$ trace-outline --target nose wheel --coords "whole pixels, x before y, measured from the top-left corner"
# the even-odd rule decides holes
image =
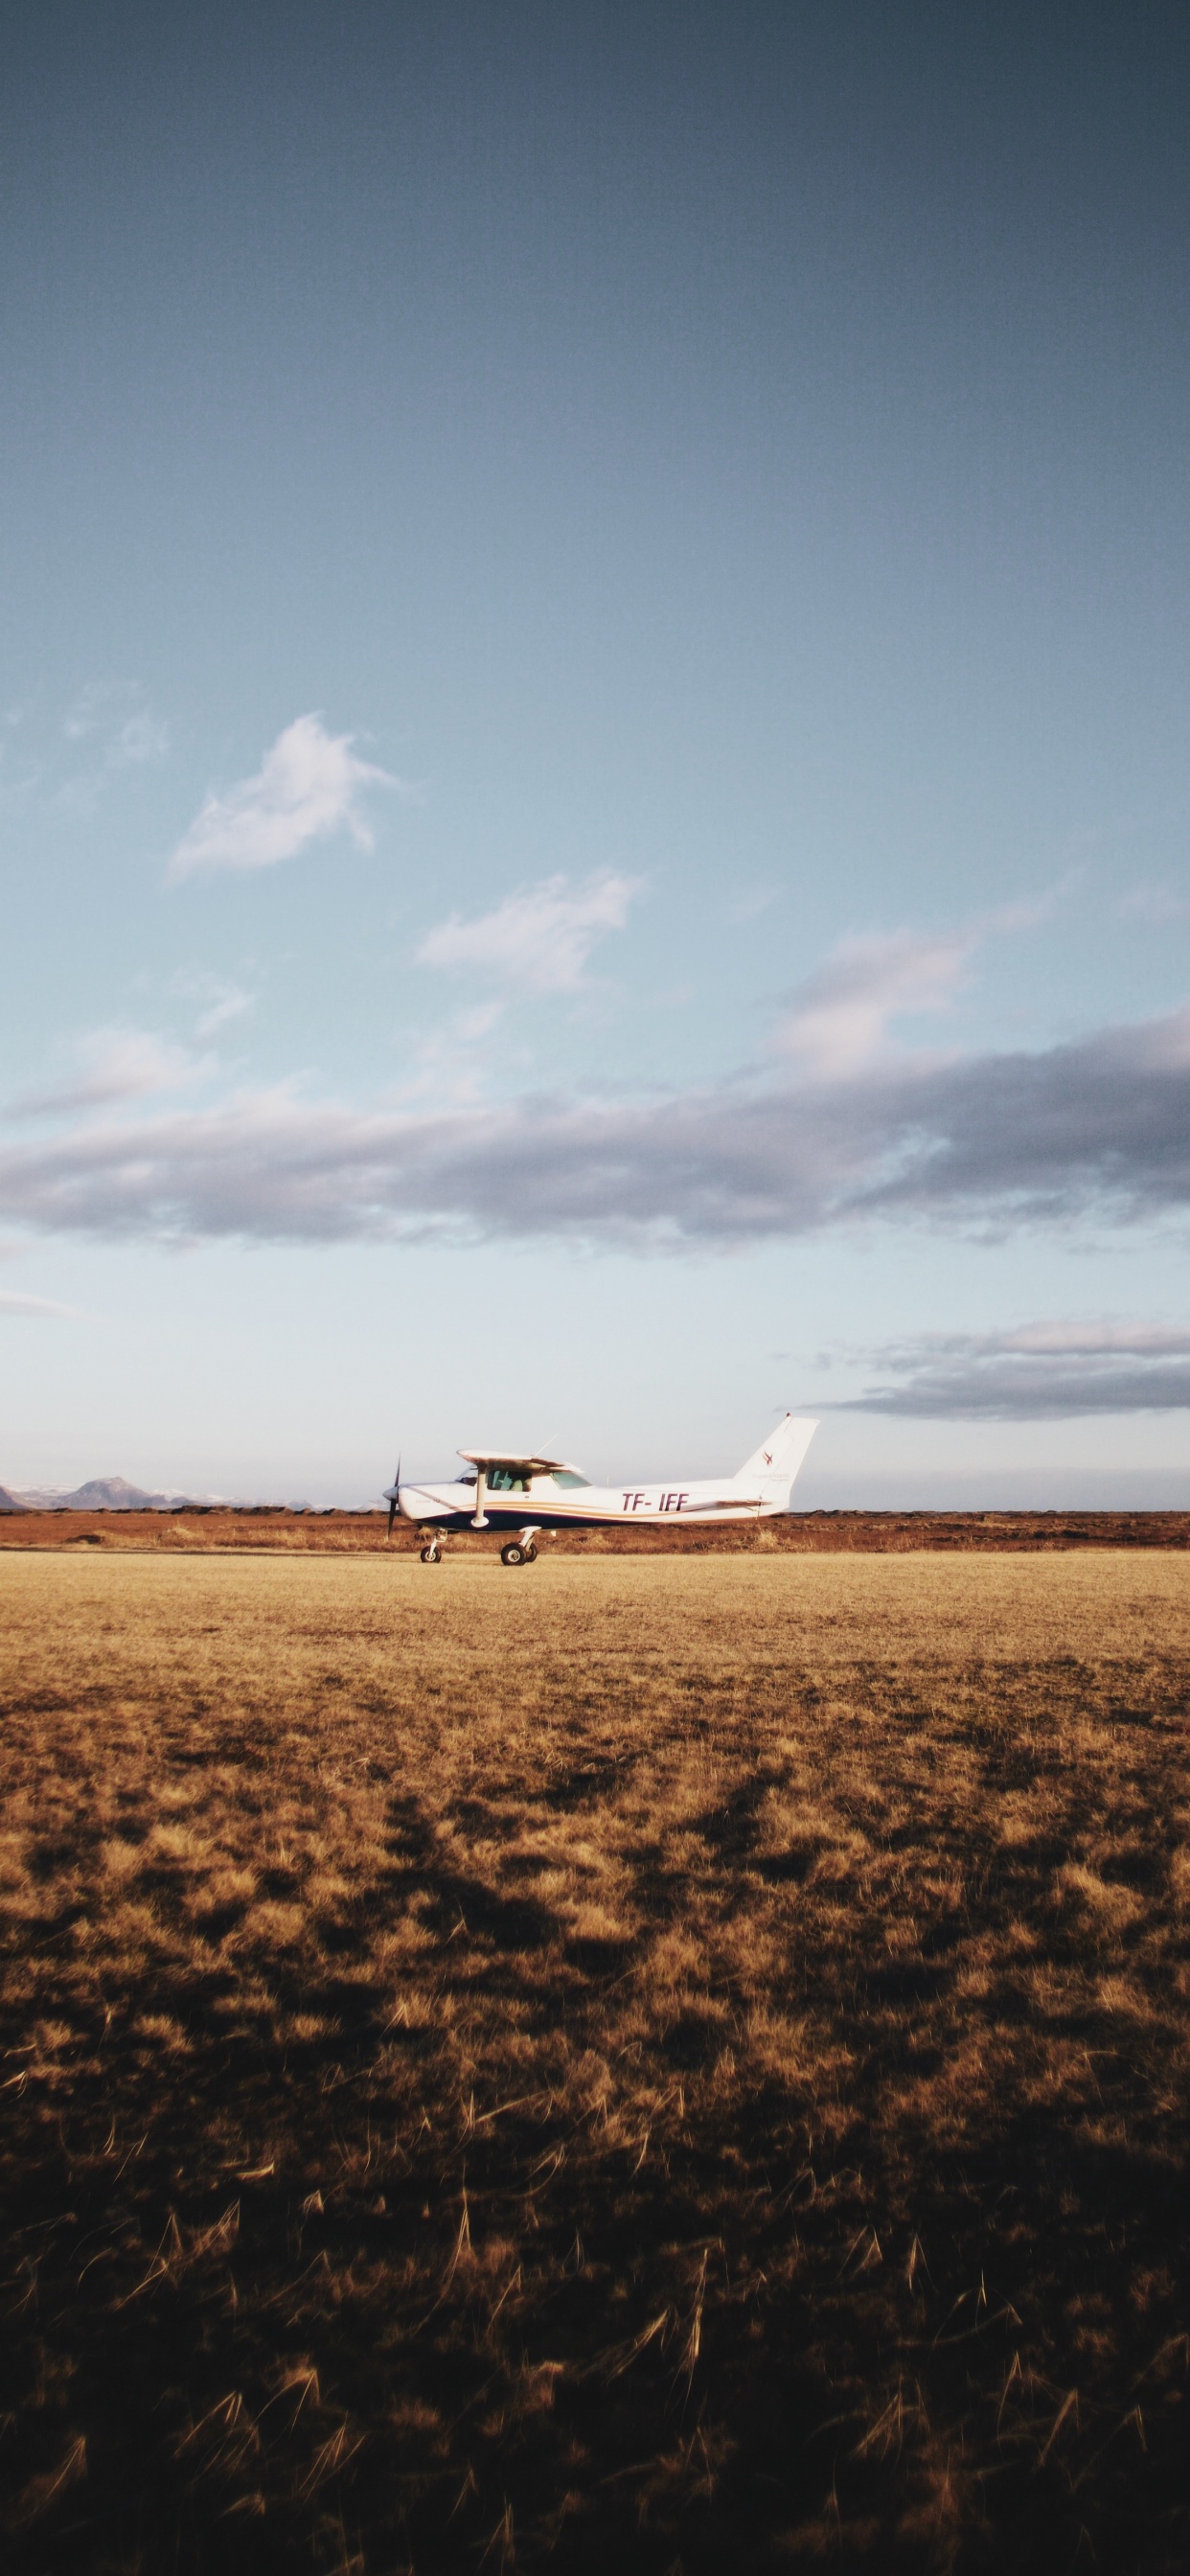
[[[421,1563],[429,1565],[438,1564],[441,1560],[441,1551],[437,1543],[431,1542],[422,1547],[420,1554]]]

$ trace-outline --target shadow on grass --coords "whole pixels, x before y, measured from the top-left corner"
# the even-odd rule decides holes
[[[328,1673],[317,1634],[286,1674],[285,1729],[251,1731],[195,1696],[139,1738],[95,1705],[84,1728],[6,1740],[13,1796],[30,1780],[39,1825],[8,1916],[2,2162],[10,2221],[0,2399],[9,2563],[33,2576],[287,2576],[550,2567],[578,2576],[696,2576],[815,2563],[892,2573],[1115,2566],[1159,2576],[1185,2564],[1187,1937],[1170,1889],[1170,1815],[1190,1790],[1178,1672],[1133,1673],[1122,1696],[1152,1720],[1112,1738],[1121,1697],[1060,1660],[1037,1681],[957,1670],[929,1691],[869,1656],[829,1686],[761,1674],[744,1703],[727,1649],[719,1702],[702,1672],[695,1713],[633,1706],[611,1670],[577,1764],[550,1702],[479,1746],[472,1722],[492,1683],[472,1644],[448,1723],[408,1684],[398,1753],[391,1700]],[[1022,1790],[1034,1806],[1004,1841],[1004,1797]]]

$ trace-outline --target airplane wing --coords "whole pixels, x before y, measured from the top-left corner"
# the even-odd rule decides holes
[[[467,1451],[460,1450],[458,1454],[479,1470],[495,1466],[509,1468],[524,1476],[560,1470],[572,1473],[582,1473],[570,1462],[539,1456],[533,1456],[505,1451]]]

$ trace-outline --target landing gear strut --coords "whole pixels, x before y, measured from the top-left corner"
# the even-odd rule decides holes
[[[526,1528],[518,1539],[510,1541],[501,1549],[501,1561],[507,1567],[513,1568],[535,1562],[537,1553],[534,1543],[535,1531],[531,1528]]]

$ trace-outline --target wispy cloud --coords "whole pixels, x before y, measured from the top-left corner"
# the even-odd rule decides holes
[[[59,1302],[24,1293],[0,1291],[0,1316],[28,1316],[50,1318],[76,1318],[78,1310]]]
[[[723,906],[724,917],[732,923],[742,925],[756,919],[769,909],[780,899],[781,889],[770,885],[759,885],[737,895]]]
[[[370,788],[402,789],[402,781],[354,754],[352,734],[330,735],[317,712],[300,716],[280,733],[255,775],[237,783],[221,795],[211,792],[171,857],[168,873],[174,881],[203,870],[255,871],[289,859],[312,842],[346,829],[360,847],[371,848],[374,837],[358,800]]]
[[[604,1243],[726,1245],[800,1236],[861,1218],[966,1225],[1144,1221],[1190,1213],[1190,1006],[1158,1021],[1103,1029],[1078,1042],[1038,1051],[877,1062],[834,1081],[750,1074],[630,1100],[531,1095],[428,1112],[310,1102],[291,1089],[241,1094],[219,1105],[88,1123],[44,1142],[0,1149],[0,1219],[94,1234],[325,1240],[432,1232],[461,1238],[566,1236]]]
[[[156,1095],[178,1089],[210,1069],[210,1060],[200,1061],[181,1047],[152,1033],[123,1028],[106,1028],[92,1033],[74,1049],[80,1070],[60,1084],[20,1095],[8,1105],[8,1116],[18,1118],[60,1115],[102,1107],[123,1100]]]
[[[256,995],[231,979],[198,970],[180,970],[173,980],[171,990],[185,1000],[200,1006],[194,1032],[200,1040],[209,1040],[230,1024],[246,1016],[254,1006]]]
[[[562,873],[511,893],[497,908],[466,921],[456,914],[427,934],[415,954],[419,964],[451,971],[475,974],[501,986],[535,994],[573,992],[582,986],[591,951],[600,939],[624,926],[640,881],[612,873],[600,873],[573,887]]]
[[[106,679],[86,684],[64,716],[40,714],[41,721],[31,727],[25,721],[39,711],[32,709],[13,710],[12,720],[22,726],[18,739],[25,745],[20,775],[3,783],[4,800],[19,806],[32,804],[80,818],[91,815],[121,781],[166,757],[170,741],[168,725],[154,713],[139,682]]]
[[[169,746],[168,726],[154,716],[138,683],[121,681],[91,682],[83,689],[64,719],[63,731],[68,741],[92,744],[101,751],[104,766],[112,772],[164,758]]]
[[[1117,908],[1121,916],[1140,920],[1153,927],[1162,928],[1190,920],[1190,895],[1167,884],[1136,885],[1120,898]]]
[[[1139,1321],[1041,1321],[991,1335],[926,1335],[873,1354],[873,1364],[883,1375],[865,1394],[830,1409],[917,1418],[1023,1419],[1190,1408],[1190,1328]]]
[[[779,1051],[813,1080],[831,1080],[850,1075],[870,1060],[886,1041],[891,1022],[902,1016],[950,1011],[980,934],[975,928],[927,938],[904,930],[887,936],[848,939],[792,996],[775,1038]]]

